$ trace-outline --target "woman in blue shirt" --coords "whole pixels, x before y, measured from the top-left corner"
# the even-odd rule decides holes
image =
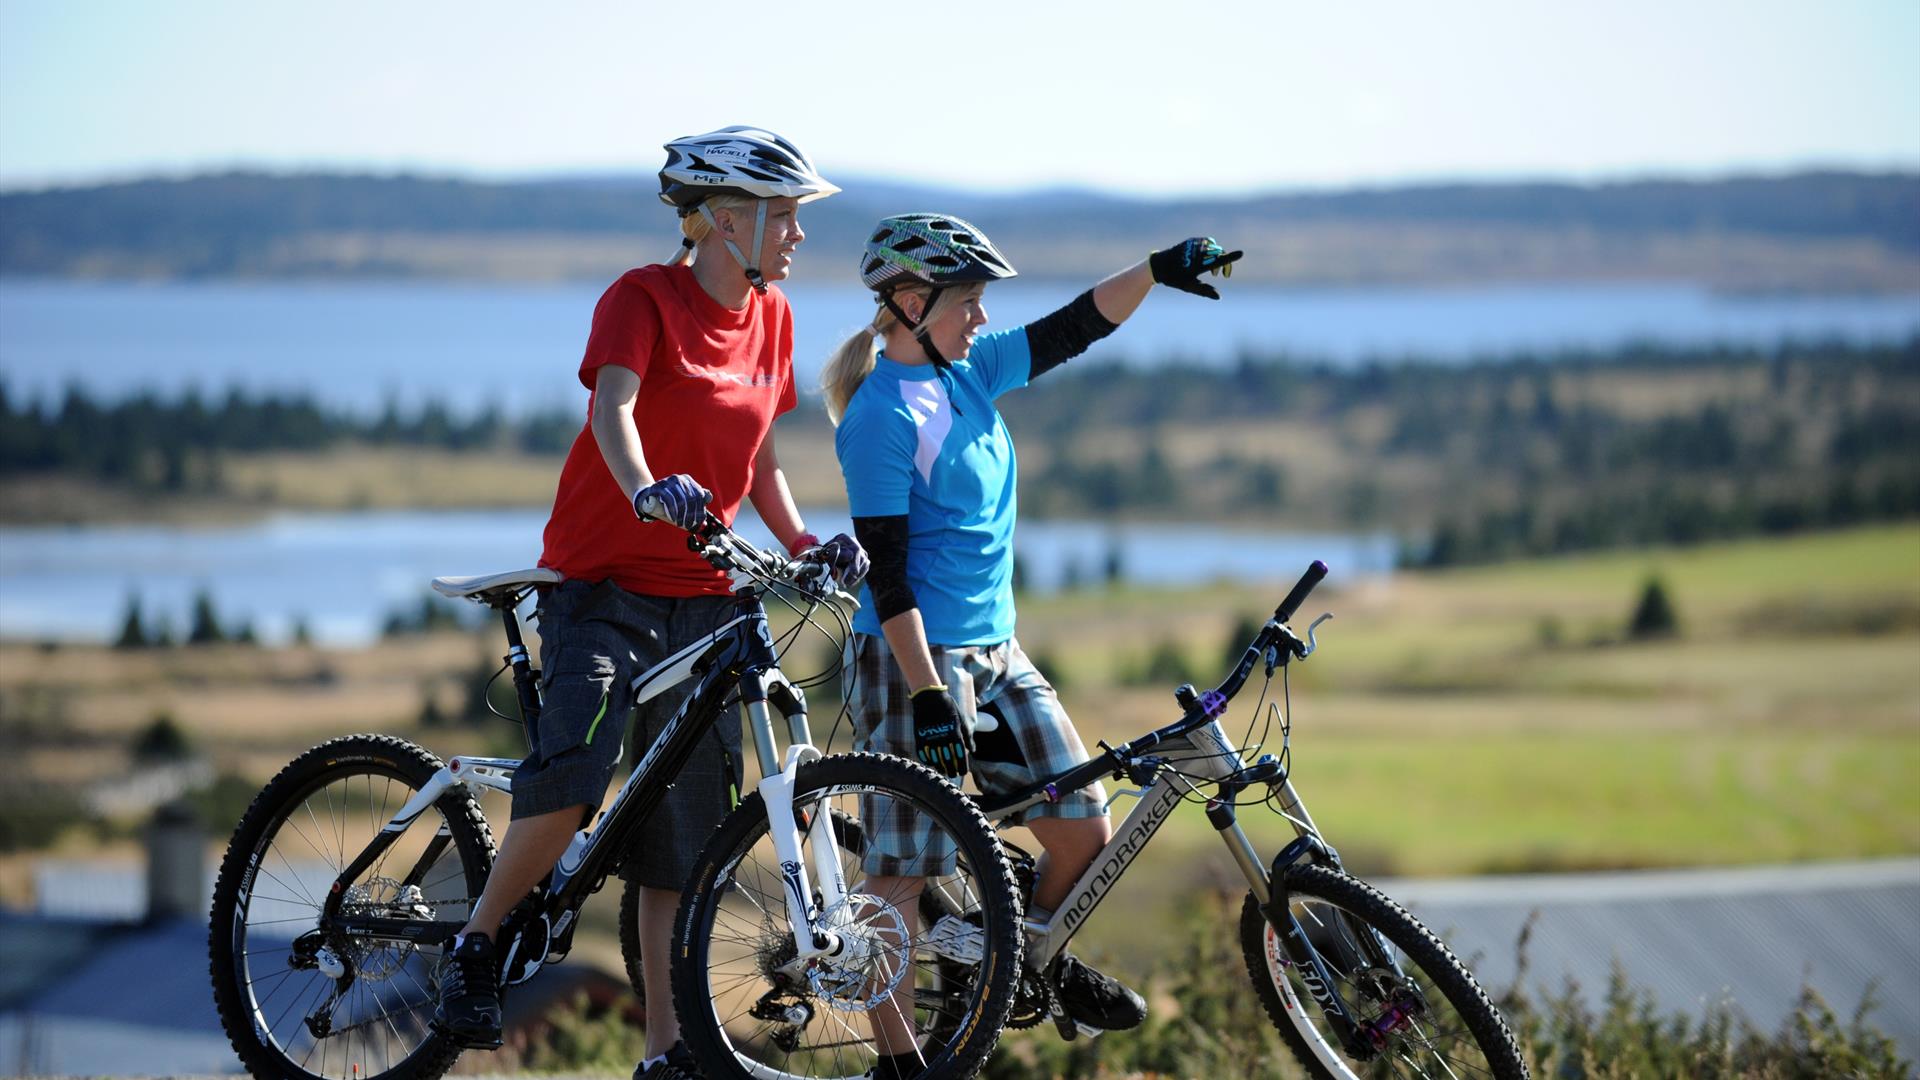
[[[852,708],[859,748],[916,758],[952,779],[972,773],[983,792],[1012,791],[1089,757],[1053,689],[1033,666],[1015,640],[1011,581],[1018,478],[1014,448],[993,402],[1082,352],[1132,314],[1155,282],[1217,300],[1203,274],[1229,272],[1241,252],[1225,252],[1209,238],[1191,238],[1105,279],[1062,308],[1026,326],[985,335],[984,288],[1016,271],[980,230],[951,215],[909,214],[880,221],[863,251],[862,278],[881,304],[873,323],[840,347],[824,372],[824,388],[857,537],[873,562],[855,627]],[[1100,784],[1028,810],[1025,822],[1044,848],[1029,917],[1044,922],[1111,835]],[[945,871],[922,854],[917,822],[878,806],[866,821],[868,889],[909,912],[921,878]],[[1064,953],[1051,975],[1066,1011],[1083,1025],[1109,1030],[1135,1027],[1145,1016],[1144,1003],[1135,992]],[[900,1055],[896,1075],[913,1075],[910,1033],[880,1024],[875,1037],[884,1053]]]

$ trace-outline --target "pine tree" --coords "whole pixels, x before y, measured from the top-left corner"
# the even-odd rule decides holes
[[[1629,639],[1645,640],[1678,636],[1679,626],[1677,614],[1658,575],[1648,577],[1628,627]]]
[[[226,640],[226,635],[220,626],[209,591],[203,587],[195,596],[187,641],[188,645],[201,645],[216,644]]]
[[[134,649],[145,648],[153,644],[147,634],[143,620],[141,600],[137,593],[130,593],[122,629],[114,644],[116,649]]]

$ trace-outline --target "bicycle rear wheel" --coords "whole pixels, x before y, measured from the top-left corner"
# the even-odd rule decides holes
[[[874,754],[848,754],[812,761],[798,769],[794,798],[795,817],[803,823],[824,812],[862,822],[859,831],[835,828],[842,841],[841,866],[847,889],[846,911],[828,914],[845,942],[840,955],[800,965],[788,920],[780,860],[769,837],[765,806],[756,792],[731,813],[701,855],[675,923],[673,994],[684,1038],[710,1079],[862,1077],[877,1061],[876,1018],[912,1027],[930,1080],[970,1077],[977,1072],[998,1040],[1019,971],[1022,944],[1012,872],[988,823],[973,804],[931,770],[900,759]],[[932,826],[919,851],[940,844],[952,853],[952,871],[927,878],[915,912],[904,912],[862,888],[869,881],[857,848],[874,842],[862,808],[908,808]],[[952,912],[931,925],[920,912]],[[963,963],[970,977],[954,978],[955,962]],[[955,960],[972,950],[978,959]]]
[[[1530,1074],[1509,1027],[1472,976],[1444,944],[1402,908],[1367,884],[1326,866],[1296,865],[1285,873],[1291,911],[1333,975],[1335,992],[1370,1031],[1365,1051],[1351,1052],[1329,1022],[1251,893],[1247,894],[1240,921],[1241,944],[1248,971],[1267,1014],[1294,1054],[1312,1076],[1324,1078],[1431,1077],[1458,1080],[1473,1077],[1525,1080]],[[1364,942],[1369,933],[1386,944],[1392,963],[1376,964]]]
[[[370,844],[389,820],[442,766],[434,755],[403,739],[353,735],[320,745],[291,762],[257,796],[237,827],[221,865],[210,914],[210,969],[217,1012],[242,1063],[256,1077],[340,1078],[344,1080],[431,1080],[448,1070],[461,1049],[430,1030],[439,952],[400,938],[354,938],[343,948],[318,930],[323,907],[338,875]],[[449,790],[344,891],[342,910],[409,922],[464,922],[490,871],[494,849],[488,826],[470,792],[457,786]]]

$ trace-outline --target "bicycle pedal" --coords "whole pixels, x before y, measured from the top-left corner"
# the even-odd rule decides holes
[[[1082,1037],[1092,1040],[1106,1033],[1106,1029],[1095,1027],[1076,1020],[1062,1013],[1057,1013],[1052,1016],[1057,1032],[1063,1041],[1073,1042]]]
[[[926,947],[945,958],[961,964],[975,966],[981,963],[985,952],[985,931],[981,928],[953,915],[947,915],[938,920],[927,932],[924,939]]]

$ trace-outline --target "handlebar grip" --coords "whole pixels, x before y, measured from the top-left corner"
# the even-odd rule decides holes
[[[1274,618],[1280,622],[1288,622],[1310,593],[1328,574],[1329,568],[1324,561],[1315,560],[1276,609]]]

